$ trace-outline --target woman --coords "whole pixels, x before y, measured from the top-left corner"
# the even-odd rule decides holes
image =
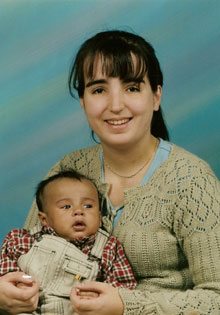
[[[138,283],[137,290],[116,289],[104,283],[89,282],[73,288],[70,296],[74,309],[79,315],[166,314],[190,314],[196,311],[200,314],[218,314],[220,310],[220,248],[219,244],[220,234],[219,214],[220,196],[219,182],[206,163],[188,152],[168,142],[168,135],[160,107],[163,79],[159,63],[151,45],[137,35],[120,31],[106,31],[98,34],[85,42],[79,50],[70,75],[69,83],[71,94],[73,87],[77,90],[81,103],[93,132],[98,136],[101,144],[85,149],[70,153],[58,162],[49,172],[48,177],[62,169],[71,167],[92,178],[104,196],[103,203],[106,208],[104,220],[107,227],[122,243]],[[27,229],[37,222],[37,212],[34,204],[26,224]]]

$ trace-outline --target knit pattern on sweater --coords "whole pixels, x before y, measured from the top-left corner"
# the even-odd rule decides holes
[[[199,315],[220,314],[220,184],[208,165],[202,160],[190,153],[172,144],[172,149],[169,157],[155,172],[146,184],[130,188],[125,191],[124,210],[113,232],[122,244],[125,250],[126,255],[129,260],[138,283],[137,290],[130,291],[125,289],[120,289],[120,294],[125,306],[124,315],[167,314],[190,315],[197,311]],[[95,180],[98,187],[106,198],[108,190],[108,185],[101,182],[101,166],[99,157],[100,147],[99,145],[68,154],[52,168],[48,175],[49,176],[62,169],[73,168]],[[34,205],[25,224],[28,228],[37,222],[36,211]],[[111,221],[111,214],[109,209],[109,217]]]

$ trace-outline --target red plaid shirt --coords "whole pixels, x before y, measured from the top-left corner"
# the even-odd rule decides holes
[[[130,289],[134,289],[136,285],[136,282],[130,265],[125,255],[121,244],[114,236],[110,236],[103,251],[102,258],[100,264],[99,273],[96,281],[102,281],[110,284],[116,287],[124,287]],[[9,272],[20,271],[20,269],[17,264],[18,258],[29,251],[36,239],[43,234],[47,234],[56,235],[53,229],[45,226],[41,231],[31,235],[26,229],[15,229],[9,232],[3,242],[0,255],[0,277]],[[78,247],[84,254],[89,254],[95,242],[95,234],[94,236],[78,241],[71,242]]]

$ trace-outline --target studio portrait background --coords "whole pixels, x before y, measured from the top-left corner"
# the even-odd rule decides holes
[[[169,131],[171,141],[198,155],[209,163],[216,174],[220,178],[220,48],[220,1],[212,0],[91,0],[1,0],[0,6],[0,150],[0,197],[1,207],[0,230],[0,243],[10,229],[23,226],[34,195],[36,185],[53,165],[66,153],[93,144],[88,126],[78,101],[69,95],[67,82],[70,67],[74,56],[82,42],[99,31],[118,29],[135,32],[151,42],[161,63],[164,79],[162,106]]]

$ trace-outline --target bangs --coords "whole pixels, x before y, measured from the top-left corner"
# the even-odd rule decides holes
[[[72,96],[74,96],[73,92],[74,88],[78,93],[78,97],[83,97],[85,86],[85,77],[93,81],[96,76],[98,70],[103,76],[110,77],[118,77],[122,81],[142,81],[146,74],[148,76],[152,90],[156,92],[158,84],[162,86],[163,82],[162,72],[154,51],[153,47],[142,38],[133,34],[120,31],[106,31],[108,32],[99,33],[84,43],[77,54],[69,76],[69,89]]]
[[[134,80],[137,81],[142,80],[147,73],[147,67],[144,61],[143,57],[140,56],[131,51],[124,51],[122,52],[116,48],[115,51],[110,52],[102,51],[97,51],[94,53],[87,56],[87,60],[85,64],[84,72],[85,76],[93,80],[96,74],[97,65],[101,60],[101,68],[102,74],[108,77],[119,77],[123,81],[130,81]]]

